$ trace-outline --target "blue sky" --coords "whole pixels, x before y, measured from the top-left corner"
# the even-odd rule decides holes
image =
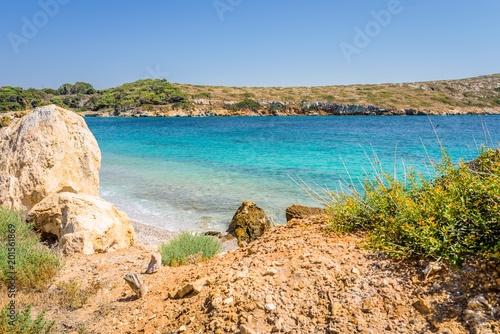
[[[311,86],[345,84],[420,81],[461,78],[500,72],[500,2],[496,0],[439,0],[372,0],[368,1],[318,0],[106,0],[95,1],[59,0],[22,1],[3,1],[0,17],[0,86],[43,87],[57,87],[66,82],[84,81],[92,83],[96,88],[106,88],[148,77],[162,77],[172,82],[234,86]]]

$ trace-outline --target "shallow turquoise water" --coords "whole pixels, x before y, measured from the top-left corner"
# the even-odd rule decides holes
[[[334,190],[339,188],[339,180],[352,178],[356,182],[364,177],[364,173],[373,171],[369,160],[378,160],[385,171],[393,173],[395,160],[400,178],[406,165],[428,174],[429,169],[424,144],[431,159],[440,161],[440,148],[430,121],[437,127],[436,131],[442,144],[457,162],[461,156],[468,160],[475,156],[477,147],[486,142],[480,116],[438,116],[430,117],[330,116],[326,117],[252,117],[188,118],[86,118],[86,122],[97,139],[102,152],[101,184],[100,195],[128,214],[131,219],[172,230],[190,229],[199,230],[224,230],[242,201],[249,200],[260,206],[278,223],[285,223],[285,208],[297,202],[308,205],[318,205],[290,178],[300,178],[317,189],[321,186]],[[492,140],[496,148],[500,137],[500,116],[483,116],[482,120],[487,128],[486,137],[490,146]]]

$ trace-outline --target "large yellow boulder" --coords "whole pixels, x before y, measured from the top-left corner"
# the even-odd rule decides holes
[[[66,255],[78,253],[89,254],[105,252],[134,245],[135,239],[135,234],[127,215],[99,197],[88,195],[63,192],[49,196],[36,205],[28,212],[27,221],[34,224],[35,228],[44,232],[56,236],[60,247]]]
[[[96,140],[88,128],[83,118],[72,111],[64,109],[52,105],[37,108],[20,119],[15,119],[9,126],[0,129],[0,204],[17,210],[28,210],[48,196],[60,192],[68,192],[98,195],[101,153]]]

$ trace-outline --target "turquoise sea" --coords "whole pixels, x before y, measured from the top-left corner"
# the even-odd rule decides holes
[[[102,151],[102,165],[100,175],[100,195],[128,214],[131,219],[171,230],[225,230],[238,207],[245,200],[253,201],[278,223],[285,223],[285,208],[295,203],[318,206],[292,179],[300,178],[314,188],[339,189],[339,181],[352,179],[355,184],[373,169],[369,161],[380,163],[375,165],[393,174],[395,166],[400,179],[406,167],[411,166],[427,175],[432,173],[427,154],[434,161],[440,161],[440,148],[433,126],[442,145],[457,162],[460,157],[469,160],[476,156],[477,148],[488,141],[488,145],[497,147],[500,136],[500,116],[408,116],[389,117],[377,116],[328,116],[324,117],[231,117],[209,118],[86,118],[86,122],[96,138]]]

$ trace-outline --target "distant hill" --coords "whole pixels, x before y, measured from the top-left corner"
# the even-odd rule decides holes
[[[346,114],[500,114],[500,74],[456,80],[391,84],[308,87],[240,87],[206,86],[170,83],[163,79],[147,79],[125,84],[115,88],[97,90],[89,83],[79,82],[72,84],[65,84],[57,89],[25,89],[7,86],[0,88],[0,112],[25,110],[46,104],[54,104],[80,112],[88,116],[216,116],[239,115],[321,115]]]
[[[158,80],[146,79],[137,81],[133,83],[127,83],[115,88],[111,88],[102,90],[95,90],[91,84],[82,82],[78,82],[74,84],[65,84],[57,89],[48,88],[40,89],[24,89],[17,87],[4,86],[0,88],[0,111],[16,111],[29,109],[48,104],[53,104],[74,110],[78,112],[85,111],[120,110],[139,107],[145,108],[155,105],[175,105],[180,107],[189,102],[187,95],[171,85],[167,80]]]

